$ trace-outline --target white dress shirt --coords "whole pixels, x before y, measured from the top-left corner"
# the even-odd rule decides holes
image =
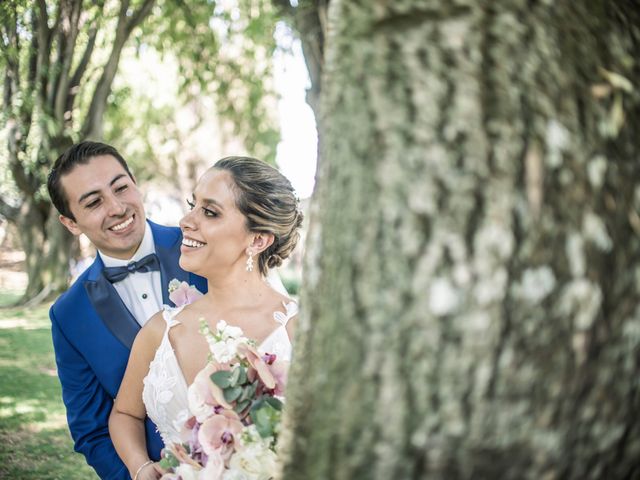
[[[123,280],[112,284],[127,308],[133,315],[137,322],[143,327],[149,318],[160,310],[163,304],[161,286],[161,275],[159,270],[149,272],[132,272]],[[100,256],[104,263],[105,267],[114,267],[125,266],[133,261],[137,261],[150,254],[155,252],[155,246],[150,226],[147,221],[143,239],[138,249],[131,259],[123,260],[110,257],[99,251]]]

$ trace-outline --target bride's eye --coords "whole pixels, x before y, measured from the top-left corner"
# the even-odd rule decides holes
[[[186,203],[188,204],[190,210],[193,210],[194,206],[195,208],[195,203],[191,201],[188,199],[186,199]]]
[[[207,208],[203,208],[204,215],[207,217],[217,217],[218,215],[219,214],[215,211]]]

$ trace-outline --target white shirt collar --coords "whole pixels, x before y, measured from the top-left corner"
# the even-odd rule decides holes
[[[111,257],[98,250],[100,256],[103,261],[105,266],[108,267],[125,266],[133,261],[137,261],[149,254],[155,253],[155,246],[152,232],[149,223],[145,221],[145,232],[141,243],[138,249],[130,259],[126,260]]]

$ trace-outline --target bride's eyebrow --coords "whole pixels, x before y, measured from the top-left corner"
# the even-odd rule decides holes
[[[212,205],[222,210],[224,210],[224,209],[223,205],[218,202],[214,199],[204,198],[203,200],[202,198],[202,203],[206,205]]]

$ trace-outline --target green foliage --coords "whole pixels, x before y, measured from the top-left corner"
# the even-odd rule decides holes
[[[161,468],[167,470],[178,467],[180,463],[173,453],[169,450],[164,450],[163,455],[159,463]]]
[[[210,376],[211,380],[219,387],[223,389],[229,388],[232,385],[231,380],[231,371],[222,370],[214,373]]]
[[[151,17],[138,35],[140,45],[145,43],[164,54],[174,53],[178,62],[179,90],[185,102],[192,102],[204,97],[214,98],[218,114],[232,125],[232,134],[241,139],[251,154],[273,163],[279,136],[276,118],[276,98],[272,82],[272,57],[276,47],[274,36],[275,28],[278,18],[270,0],[239,0],[236,5],[226,2],[215,3],[209,0],[195,0],[188,2],[172,0],[160,0],[157,10],[162,14]]]
[[[275,49],[274,31],[277,17],[270,0],[240,0],[236,2],[157,0],[151,14],[132,31],[129,43],[140,59],[152,51],[175,59],[177,63],[176,81],[179,94],[173,104],[158,107],[154,99],[137,97],[117,75],[107,102],[102,133],[104,139],[121,147],[126,144],[125,153],[131,153],[132,166],[142,179],[159,173],[154,167],[159,147],[158,141],[180,141],[172,115],[180,106],[206,98],[214,99],[216,112],[226,123],[224,130],[242,142],[249,153],[273,163],[279,136],[276,119],[276,105],[272,82],[272,55]],[[62,148],[83,138],[83,129],[98,81],[115,42],[120,2],[82,2],[82,13],[70,67],[66,71],[70,77],[80,64],[94,27],[98,32],[90,60],[80,83],[66,101],[72,106],[63,120],[50,98],[51,92],[39,99],[40,85],[33,82],[33,73],[27,68],[34,52],[40,51],[46,59],[37,74],[46,80],[46,89],[52,90],[67,58],[60,54],[59,36],[53,34],[50,46],[32,44],[32,39],[37,37],[38,4],[24,0],[0,1],[1,36],[0,47],[0,74],[5,82],[10,65],[16,65],[17,76],[12,74],[11,100],[0,113],[0,132],[6,136],[9,118],[16,119],[21,143],[18,154],[20,167],[39,192],[53,161]],[[18,198],[26,193],[25,189],[6,188],[9,183],[21,184],[12,174],[0,189],[3,198]],[[47,0],[48,27],[52,28],[59,13],[59,2]],[[143,1],[131,2],[131,12],[139,9]],[[6,156],[0,154],[3,170],[7,172]],[[169,178],[173,172],[161,172]],[[122,59],[129,54],[125,48]]]
[[[265,438],[276,435],[276,428],[280,421],[282,408],[282,402],[274,397],[263,396],[254,403],[250,411],[250,416],[257,430],[261,437]]]
[[[60,385],[57,378],[50,332],[50,325],[47,313],[48,305],[33,309],[13,309],[0,308],[0,384],[2,388],[0,401],[0,478],[58,479],[73,480],[97,478],[82,456],[73,452],[73,445],[67,428],[64,407],[62,403]],[[6,304],[16,300],[20,295],[4,293],[0,298],[0,303]]]

